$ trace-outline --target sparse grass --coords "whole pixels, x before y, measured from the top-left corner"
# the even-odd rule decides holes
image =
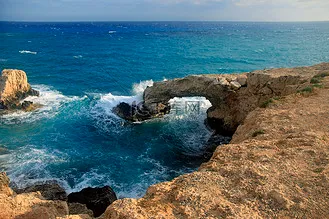
[[[321,79],[316,77],[313,77],[310,82],[312,84],[317,84],[321,82]]]
[[[323,78],[329,76],[329,72],[325,72],[327,73],[321,73],[314,76],[314,78]]]
[[[278,96],[277,97],[273,97],[273,99],[277,101],[282,99],[282,97]]]
[[[261,135],[265,134],[265,131],[261,129],[259,130],[257,130],[253,132],[252,137],[258,137],[256,136]]]
[[[260,105],[261,108],[267,108],[270,104],[274,102],[273,99],[269,99],[267,100]]]
[[[321,84],[314,84],[311,86],[318,88],[323,88],[323,85]]]

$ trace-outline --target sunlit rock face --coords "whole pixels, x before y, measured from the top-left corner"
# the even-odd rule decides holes
[[[0,78],[0,109],[17,109],[26,108],[24,107],[28,104],[26,103],[22,105],[20,101],[31,95],[34,96],[38,96],[39,92],[31,88],[30,84],[28,83],[27,76],[25,72],[21,70],[6,69],[2,71],[2,74]]]

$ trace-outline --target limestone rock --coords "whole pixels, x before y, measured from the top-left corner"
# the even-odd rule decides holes
[[[88,209],[92,210],[95,217],[97,217],[104,213],[107,207],[116,200],[117,200],[116,194],[114,192],[111,187],[107,186],[100,188],[86,188],[84,189],[79,192],[72,193],[68,195],[68,202],[71,203],[79,203],[84,204],[86,205]]]
[[[21,106],[20,101],[30,95],[38,96],[39,92],[32,89],[30,85],[28,84],[27,77],[25,72],[20,70],[6,69],[2,71],[2,75],[0,78],[0,109],[17,109],[21,108]]]
[[[311,78],[319,73],[329,71],[329,63],[324,63],[319,65],[308,67],[285,69],[276,69],[257,71],[242,74],[216,75],[194,75],[179,79],[170,80],[163,82],[157,82],[151,87],[146,88],[144,92],[144,106],[150,113],[152,117],[156,117],[162,114],[157,107],[159,104],[169,106],[168,101],[175,97],[181,97],[202,96],[208,99],[212,103],[212,107],[207,112],[208,121],[212,121],[217,131],[226,134],[233,134],[238,126],[246,118],[247,114],[260,106],[271,98],[279,96],[285,96],[296,92],[310,85]]]
[[[44,200],[44,199],[39,192],[26,193],[15,195],[8,186],[9,184],[9,180],[5,173],[0,173],[0,219],[10,219],[14,218],[21,219],[36,219],[34,218],[42,219],[46,219],[60,217],[64,216],[68,214],[68,207],[66,202],[62,201],[54,201]]]
[[[180,176],[169,182],[165,182],[150,186],[145,196],[139,199],[120,199],[110,205],[104,215],[104,219],[161,219],[169,219],[184,218],[188,219],[203,218],[211,219],[226,218],[328,218],[329,212],[329,135],[329,100],[329,94],[328,89],[322,87],[307,97],[297,93],[286,96],[284,100],[267,109],[259,108],[252,110],[237,129],[230,143],[217,148],[209,162],[202,164],[198,171]],[[293,83],[294,79],[274,79],[270,79],[273,83],[277,80],[292,80],[291,84],[280,87],[283,91]],[[253,138],[252,134],[262,129],[266,134]],[[329,76],[322,81],[325,86],[329,85]],[[312,73],[313,68],[308,71]],[[329,73],[328,68],[324,69]]]

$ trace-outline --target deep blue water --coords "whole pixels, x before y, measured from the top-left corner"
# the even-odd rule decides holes
[[[173,116],[137,125],[122,126],[122,121],[111,114],[111,108],[120,101],[128,101],[141,96],[144,87],[160,80],[175,78],[197,73],[223,73],[242,72],[265,68],[310,65],[329,60],[329,22],[307,23],[254,23],[212,22],[174,22],[58,23],[22,23],[0,22],[0,69],[9,68],[23,69],[26,73],[32,86],[41,91],[41,96],[33,100],[45,106],[34,113],[17,112],[0,118],[0,147],[8,150],[0,155],[0,169],[6,170],[12,180],[20,186],[42,180],[58,179],[68,191],[75,191],[87,186],[111,185],[121,197],[134,197],[143,195],[147,187],[151,184],[171,179],[177,175],[195,170],[203,160],[199,158],[204,150],[203,146],[211,133],[203,126],[204,112],[196,118],[187,116],[177,118]]]

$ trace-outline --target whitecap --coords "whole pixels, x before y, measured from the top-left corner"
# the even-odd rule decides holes
[[[40,96],[30,96],[22,101],[32,101],[34,104],[42,106],[40,108],[32,112],[27,112],[18,110],[12,113],[7,114],[0,116],[0,123],[8,124],[25,123],[33,122],[45,118],[51,118],[55,116],[58,112],[60,107],[65,104],[71,102],[76,101],[80,101],[87,98],[87,96],[80,97],[74,96],[66,96],[58,91],[51,88],[45,85],[34,85],[32,88],[40,92]]]
[[[36,52],[26,50],[22,50],[20,51],[19,52],[19,53],[24,54],[32,54],[36,55],[38,53]]]
[[[84,57],[82,55],[78,55],[76,56],[72,56],[77,59],[82,58]]]
[[[143,93],[146,88],[153,85],[153,80],[148,80],[146,81],[142,81],[138,83],[133,84],[132,93],[135,95],[129,96],[123,96],[113,95],[112,93],[104,94],[99,94],[97,95],[99,99],[95,105],[91,110],[91,115],[95,121],[97,127],[102,130],[106,132],[113,132],[118,133],[124,131],[124,127],[122,127],[122,119],[112,112],[113,108],[119,104],[123,102],[130,104],[136,102],[137,104],[143,100]]]
[[[110,31],[107,33],[112,34],[118,32],[116,31]]]

